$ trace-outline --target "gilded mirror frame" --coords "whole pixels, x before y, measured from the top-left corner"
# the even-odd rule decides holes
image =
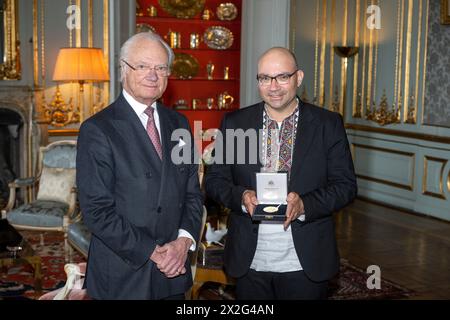
[[[0,35],[1,43],[0,54],[2,58],[0,65],[0,80],[21,80],[20,47],[18,28],[18,0],[0,0],[0,16],[1,24]]]

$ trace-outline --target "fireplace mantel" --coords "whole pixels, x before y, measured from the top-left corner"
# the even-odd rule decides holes
[[[0,86],[0,108],[8,109],[17,112],[22,118],[24,124],[20,132],[21,139],[20,144],[20,175],[23,177],[30,177],[35,175],[35,163],[40,140],[39,132],[39,128],[36,121],[36,113],[34,99],[34,94],[32,88],[25,86]],[[27,193],[25,197],[27,200],[31,199],[32,195]]]

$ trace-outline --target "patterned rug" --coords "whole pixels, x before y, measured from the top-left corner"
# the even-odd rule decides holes
[[[340,272],[330,283],[329,294],[329,300],[353,300],[357,299],[361,300],[376,299],[404,299],[414,295],[414,292],[382,278],[380,289],[368,289],[366,283],[369,276],[365,271],[352,265],[342,258]],[[33,247],[37,253],[41,256],[42,262],[42,281],[43,293],[54,290],[63,286],[65,282],[66,276],[63,268],[65,263],[63,238],[61,234],[48,232],[44,233],[44,246],[40,242],[39,232],[23,231],[21,233]],[[31,266],[26,265],[22,265],[17,267],[5,268],[0,269],[0,300],[19,299],[35,299],[33,272]],[[215,283],[207,282],[200,291],[200,299],[214,300],[221,299],[234,299],[234,287],[230,286],[225,287]],[[86,260],[81,255],[74,251],[72,262],[81,262]]]
[[[65,260],[63,235],[55,232],[45,232],[43,238],[44,242],[42,246],[40,233],[31,231],[21,231],[22,236],[31,244],[37,255],[41,256],[42,294],[64,286],[66,277],[64,270]],[[32,299],[36,298],[34,288],[33,268],[30,265],[24,264],[17,266],[8,268],[4,267],[0,269],[0,300],[17,299]],[[86,260],[81,255],[74,251],[72,257],[72,261],[76,263]]]
[[[329,289],[329,300],[366,300],[381,299],[385,300],[390,299],[405,299],[414,295],[413,291],[381,278],[380,289],[369,289],[367,286],[367,280],[371,275],[364,270],[352,265],[346,259],[341,259],[340,273],[330,282]]]

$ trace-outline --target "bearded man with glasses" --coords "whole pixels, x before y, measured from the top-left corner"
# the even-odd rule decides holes
[[[192,284],[191,268],[186,253],[195,249],[200,231],[203,199],[199,186],[198,165],[194,164],[194,144],[189,151],[190,163],[175,164],[171,159],[171,151],[180,143],[171,141],[172,131],[181,128],[190,131],[188,121],[185,117],[157,102],[166,89],[174,52],[156,33],[144,32],[135,35],[124,43],[120,53],[122,92],[112,104],[83,123],[79,131],[77,161],[77,183],[83,220],[92,234],[88,258],[85,283],[89,297],[97,299],[182,299]]]
[[[216,163],[210,166],[206,172],[205,185],[207,195],[232,210],[228,218],[228,233],[225,246],[224,267],[229,276],[236,278],[236,293],[238,299],[272,300],[277,299],[326,299],[328,282],[340,269],[334,228],[333,213],[343,208],[355,198],[357,191],[356,181],[352,159],[342,117],[337,113],[301,101],[296,92],[302,82],[304,74],[299,68],[294,54],[287,49],[276,47],[265,52],[258,61],[257,85],[262,102],[225,115],[220,128],[225,139],[223,145],[229,144],[227,130],[256,130],[263,133],[258,135],[258,163],[238,162],[234,152],[234,162],[230,163],[225,151],[222,159],[215,159]],[[286,173],[288,178],[287,208],[284,221],[280,223],[255,222],[252,218],[257,203],[255,174],[263,168]],[[234,150],[244,150],[246,155],[239,155],[241,159],[251,159],[252,145],[250,139],[244,139],[244,145],[235,146]]]

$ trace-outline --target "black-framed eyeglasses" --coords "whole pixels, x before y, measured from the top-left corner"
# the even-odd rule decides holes
[[[157,74],[159,76],[164,77],[169,76],[170,72],[169,67],[166,65],[157,65],[153,67],[147,65],[141,64],[139,64],[135,66],[133,66],[123,59],[122,60],[123,62],[134,71],[139,72],[137,73],[143,74],[149,72],[150,70],[154,70]]]
[[[257,75],[256,79],[257,79],[259,85],[263,86],[267,86],[271,84],[274,78],[279,85],[284,85],[288,83],[289,83],[290,79],[293,75],[297,73],[298,70],[293,71],[295,72],[289,73],[284,73],[273,76],[266,75],[260,74],[262,75]]]

